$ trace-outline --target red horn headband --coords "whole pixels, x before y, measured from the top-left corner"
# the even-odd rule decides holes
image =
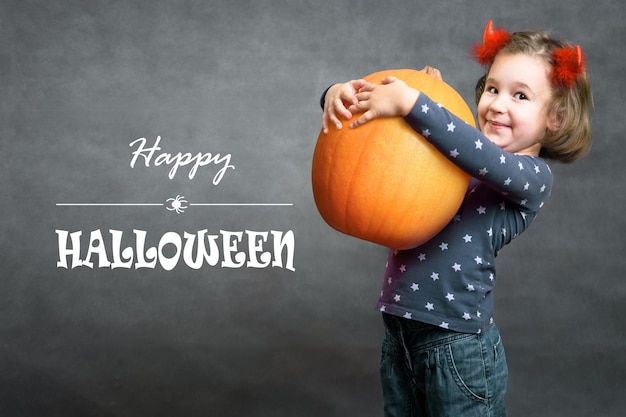
[[[566,46],[562,48],[557,48],[553,50],[554,67],[552,72],[553,84],[560,85],[570,88],[575,85],[576,77],[584,72],[585,66],[585,62],[581,46],[577,45],[574,47],[570,46]]]
[[[494,30],[493,23],[490,19],[485,28],[483,35],[483,43],[474,45],[472,49],[472,53],[477,62],[484,66],[489,65],[492,63],[499,50],[509,42],[510,38],[510,34],[501,28]]]
[[[554,67],[552,73],[552,81],[555,85],[564,86],[570,88],[574,86],[576,77],[584,72],[585,68],[585,62],[581,47],[577,45],[576,47],[567,46],[560,48],[555,48],[552,53],[554,62]],[[501,28],[497,29],[493,29],[493,23],[490,19],[486,26],[483,35],[483,43],[474,45],[472,49],[472,54],[475,60],[483,66],[487,66],[491,65],[497,54],[510,40],[511,36],[508,32]]]

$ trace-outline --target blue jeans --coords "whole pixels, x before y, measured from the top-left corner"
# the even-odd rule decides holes
[[[385,332],[381,356],[380,373],[383,390],[384,412],[385,417],[506,417],[504,398],[508,374],[504,350],[498,329],[495,325],[481,334],[460,333],[383,313]]]

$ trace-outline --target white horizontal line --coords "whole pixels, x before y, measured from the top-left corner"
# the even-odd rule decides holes
[[[56,203],[56,206],[162,206],[164,203]]]
[[[191,206],[293,206],[293,203],[190,203]]]
[[[163,203],[56,203],[56,206],[163,206]],[[190,203],[189,206],[293,206],[293,203]]]

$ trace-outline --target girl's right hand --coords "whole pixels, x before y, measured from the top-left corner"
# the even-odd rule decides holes
[[[322,124],[323,133],[328,133],[330,125],[334,125],[336,129],[342,129],[342,124],[340,118],[348,120],[352,117],[352,113],[347,109],[358,102],[356,95],[362,87],[368,84],[364,79],[357,79],[340,84],[336,84],[330,87],[327,91],[325,97]]]

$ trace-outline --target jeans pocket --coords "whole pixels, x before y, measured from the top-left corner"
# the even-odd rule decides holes
[[[473,335],[458,340],[445,346],[448,370],[458,390],[466,397],[482,403],[487,402],[488,390],[488,383],[486,373],[485,353],[482,345],[478,337]],[[453,393],[452,387],[449,387]]]

